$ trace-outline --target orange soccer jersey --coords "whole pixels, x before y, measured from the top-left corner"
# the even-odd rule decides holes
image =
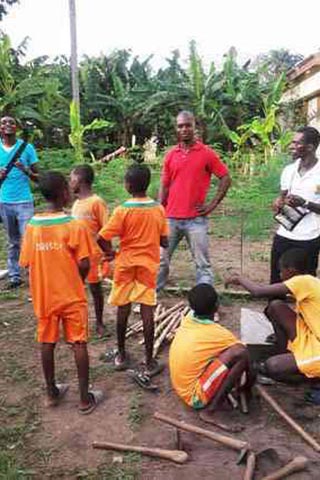
[[[160,260],[160,237],[168,235],[168,226],[163,207],[153,200],[148,197],[144,198],[133,198],[127,201],[121,206],[117,207],[106,226],[98,234],[106,240],[110,240],[115,237],[120,237],[120,247],[115,260],[114,285],[110,298],[110,304],[121,305],[135,301],[139,303],[154,304],[155,298],[156,279]]]
[[[81,259],[89,258],[92,253],[92,242],[87,230],[82,223],[63,213],[50,214],[46,213],[36,215],[32,218],[27,226],[23,240],[20,257],[20,266],[29,268],[30,286],[35,313],[38,318],[48,318],[59,315],[63,311],[72,309],[75,305],[86,306],[86,297],[83,283],[78,270],[78,264]]]
[[[107,223],[108,217],[108,209],[104,200],[95,194],[94,194],[89,197],[84,199],[79,199],[74,202],[72,209],[72,216],[79,220],[83,221],[91,233],[94,245],[94,249],[92,257],[90,259],[90,271],[86,280],[90,283],[96,283],[108,274],[108,266],[107,262],[103,262],[103,255],[96,241],[97,235],[103,226]]]

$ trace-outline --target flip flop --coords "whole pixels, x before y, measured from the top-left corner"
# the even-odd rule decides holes
[[[99,390],[92,390],[88,392],[90,400],[90,405],[87,407],[83,408],[79,408],[79,413],[82,415],[87,415],[92,413],[103,400],[104,398],[103,392]]]
[[[121,371],[126,370],[129,366],[129,354],[126,354],[126,356],[125,360],[121,362],[117,359],[119,354],[118,350],[115,348],[113,349],[108,351],[100,356],[100,360],[101,360],[107,363],[113,363],[114,365],[114,369],[117,371]]]
[[[146,364],[144,363],[141,364],[144,372],[147,375],[151,378],[159,374],[164,370],[165,366],[162,362],[158,362],[157,360],[153,360],[153,365],[151,369],[147,368]]]
[[[101,353],[100,360],[107,362],[105,363],[113,363],[118,353],[118,351],[115,347],[114,349],[109,350],[102,354]]]
[[[48,398],[47,402],[47,406],[50,407],[54,407],[58,405],[64,397],[69,389],[69,385],[67,384],[58,384],[60,383],[56,384],[56,388],[57,388],[59,392],[57,396]]]
[[[145,373],[144,371],[138,370],[129,370],[128,373],[129,377],[142,388],[146,390],[155,392],[159,390],[158,386],[152,383],[150,376]]]

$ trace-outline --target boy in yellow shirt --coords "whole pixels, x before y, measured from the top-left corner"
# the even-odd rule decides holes
[[[252,382],[252,377],[250,372],[248,351],[244,345],[234,336],[232,332],[215,322],[215,315],[218,305],[218,297],[214,288],[207,284],[199,284],[189,292],[188,299],[192,311],[183,319],[170,348],[169,361],[171,382],[178,396],[188,405],[196,409],[206,408],[206,412],[202,412],[201,418],[206,421],[233,387],[239,385],[242,374],[246,372],[247,377],[246,384],[242,388],[249,388]]]
[[[33,216],[26,228],[21,250],[20,265],[29,268],[30,288],[32,296],[34,311],[38,321],[37,330],[37,338],[41,346],[41,355],[43,371],[47,387],[48,405],[56,406],[68,390],[68,385],[55,383],[54,352],[55,346],[59,338],[59,327],[62,323],[66,342],[72,345],[78,374],[80,394],[79,413],[86,414],[91,413],[102,399],[102,391],[89,391],[89,361],[87,348],[88,328],[88,320],[87,303],[84,286],[84,280],[90,268],[89,260],[92,250],[91,240],[87,230],[82,223],[65,214],[63,209],[68,205],[70,198],[68,184],[64,176],[58,172],[47,172],[40,177],[39,186],[41,191],[47,202],[46,212]]]
[[[282,282],[269,285],[258,285],[248,279],[241,276],[232,277],[227,283],[234,285],[241,285],[255,297],[282,298],[289,294],[293,296],[296,302],[295,310],[282,300],[272,300],[266,309],[266,313],[274,328],[279,354],[268,359],[262,367],[261,372],[279,381],[290,381],[298,376],[313,379],[320,378],[320,280],[306,273],[308,264],[306,251],[296,248],[285,252],[280,259],[280,271]]]
[[[94,171],[92,167],[87,164],[76,166],[72,171],[70,177],[70,187],[73,193],[77,198],[72,207],[72,216],[84,222],[88,229],[92,237],[94,248],[93,254],[90,259],[90,270],[86,280],[87,280],[93,299],[96,317],[96,330],[98,335],[102,338],[104,331],[103,317],[104,303],[104,297],[102,287],[102,279],[108,274],[108,264],[104,258],[104,255],[97,243],[97,236],[102,227],[107,223],[108,217],[108,209],[106,204],[102,198],[92,192],[92,186],[94,179]]]

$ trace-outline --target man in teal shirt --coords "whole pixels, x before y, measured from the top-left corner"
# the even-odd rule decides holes
[[[18,288],[21,284],[20,268],[18,263],[20,251],[20,243],[27,223],[33,215],[34,211],[33,199],[30,187],[30,180],[37,181],[38,173],[36,164],[38,160],[35,149],[31,144],[27,144],[20,157],[4,180],[0,188],[0,213],[7,236],[8,242],[8,256],[9,288]],[[23,141],[16,138],[16,131],[17,127],[15,119],[9,116],[5,116],[0,119],[0,133],[1,137],[0,146],[0,179],[4,177],[5,168],[12,157]]]

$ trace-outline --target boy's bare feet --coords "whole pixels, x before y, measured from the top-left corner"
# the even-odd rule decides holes
[[[97,323],[96,326],[96,333],[99,338],[103,338],[105,331],[105,327],[103,323]]]

